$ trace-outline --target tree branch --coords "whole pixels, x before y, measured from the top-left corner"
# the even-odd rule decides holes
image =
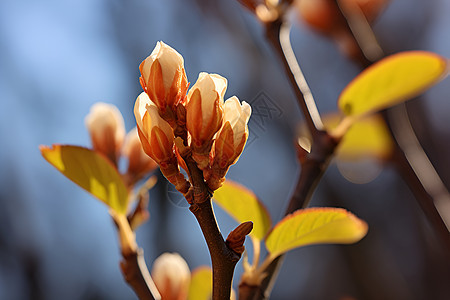
[[[211,200],[211,194],[207,186],[204,181],[202,172],[190,155],[186,155],[185,159],[190,175],[191,182],[193,186],[193,200],[189,209],[194,215],[198,221],[209,250],[211,258],[213,273],[213,291],[212,300],[229,300],[231,291],[232,280],[236,263],[240,260],[240,255],[227,247],[226,243],[219,229],[213,210]]]

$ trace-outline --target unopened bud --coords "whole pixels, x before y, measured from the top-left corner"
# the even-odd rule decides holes
[[[212,159],[213,160],[208,180],[208,184],[211,189],[214,190],[221,186],[224,180],[223,178],[231,165],[237,162],[238,159],[243,151],[245,145],[249,134],[248,127],[248,123],[251,113],[251,108],[249,104],[244,101],[241,106],[237,97],[233,96],[226,101],[224,105],[224,124],[217,136],[214,143]]]
[[[179,254],[173,253],[164,253],[154,261],[152,271],[151,270],[152,277],[160,293],[163,300],[186,300],[189,288],[191,274],[188,266],[184,259]]]
[[[100,152],[110,159],[117,166],[117,160],[120,154],[125,135],[125,131],[123,118],[116,106],[104,103],[96,103],[91,107],[90,112],[85,118],[85,122],[90,134],[94,150]]]
[[[135,128],[127,134],[122,151],[123,155],[128,158],[128,166],[127,173],[131,180],[134,182],[140,179],[148,173],[157,168],[157,163],[144,152],[141,142],[138,135],[137,128]]]
[[[253,224],[250,220],[241,224],[232,231],[231,231],[226,240],[226,242],[227,246],[235,252],[239,254],[241,254],[244,252],[245,248],[244,246],[245,238],[252,230],[253,228]]]
[[[158,42],[151,54],[140,64],[139,68],[141,73],[140,82],[144,90],[149,96],[163,114],[166,112],[166,107],[174,111],[176,105],[184,100],[188,86],[187,78],[184,68],[184,59],[178,52],[169,46],[162,42]]]
[[[138,133],[145,153],[148,155],[160,165],[165,162],[173,159],[174,157],[173,147],[174,141],[174,137],[172,129],[168,123],[160,117],[158,110],[155,104],[151,102],[147,94],[143,92],[138,97],[135,104],[134,111],[137,124]]]
[[[188,97],[186,108],[186,123],[187,129],[191,136],[191,145],[194,159],[198,164],[200,169],[206,168],[209,163],[209,155],[211,148],[213,137],[221,127],[223,118],[223,97],[225,93],[227,85],[227,80],[223,77],[216,74],[200,73],[198,80],[190,90],[187,97]]]

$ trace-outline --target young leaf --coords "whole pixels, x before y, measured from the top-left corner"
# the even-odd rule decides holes
[[[242,223],[248,221],[253,221],[253,230],[249,235],[259,240],[262,240],[271,227],[271,221],[270,216],[262,202],[255,196],[253,192],[241,185],[229,180],[226,180],[222,187],[214,192],[214,201],[223,209],[234,218],[237,222]]]
[[[297,211],[281,220],[268,235],[266,241],[266,247],[272,257],[275,257],[292,249],[308,245],[317,244],[329,243],[348,244],[357,242],[366,235],[368,228],[367,224],[346,210],[338,208],[308,208]]]
[[[212,271],[209,267],[203,266],[204,267],[199,267],[192,272],[191,276],[191,280],[187,300],[210,300],[212,293]]]
[[[393,148],[393,142],[386,125],[380,115],[372,115],[361,119],[356,120],[343,137],[336,151],[336,156],[339,160],[346,161],[356,161],[356,160],[368,157],[374,158],[382,160],[386,159],[391,155]],[[323,121],[327,124],[326,120]]]
[[[66,145],[53,145],[52,147],[40,146],[41,153],[46,160],[68,178],[81,187],[106,204],[119,214],[125,214],[127,209],[128,199],[128,191],[119,173],[109,160],[102,155],[92,150],[83,147]]]
[[[347,115],[356,117],[384,109],[410,99],[420,94],[443,78],[448,72],[448,63],[447,59],[431,52],[419,51],[410,51],[392,55],[376,63],[365,70],[359,75],[344,89],[339,98],[338,105],[342,112]]]

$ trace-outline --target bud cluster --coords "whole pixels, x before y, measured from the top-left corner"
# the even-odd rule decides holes
[[[248,136],[248,128],[247,124],[251,113],[251,108],[245,101],[241,104],[235,95],[224,102],[224,96],[227,86],[227,79],[217,74],[200,73],[196,82],[187,93],[189,85],[185,71],[183,57],[175,50],[162,42],[158,42],[152,53],[140,65],[141,76],[140,81],[144,91],[136,100],[134,111],[138,129],[138,133],[145,152],[159,164],[162,172],[171,183],[182,193],[186,194],[189,188],[189,184],[180,172],[180,166],[186,169],[185,159],[187,155],[191,155],[198,168],[203,171],[204,178],[211,191],[217,189],[222,183],[229,167],[237,161],[243,150]]]

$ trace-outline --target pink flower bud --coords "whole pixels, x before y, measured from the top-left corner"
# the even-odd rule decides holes
[[[158,42],[151,54],[140,64],[139,68],[141,73],[140,82],[144,90],[163,114],[168,106],[173,111],[175,106],[184,100],[188,86],[187,78],[184,68],[184,59],[178,52],[169,46],[162,42]]]
[[[84,120],[90,134],[94,150],[100,152],[110,159],[113,163],[117,165],[117,162],[124,139],[125,135],[125,131],[123,118],[119,110],[114,105],[103,103],[96,103],[91,107],[90,112]]]
[[[186,300],[189,288],[191,273],[187,264],[183,258],[179,254],[173,253],[164,253],[154,261],[151,273],[156,286],[161,294],[161,298],[165,300]]]
[[[134,182],[140,179],[148,173],[157,168],[157,163],[144,152],[136,127],[127,134],[122,151],[123,155],[128,158],[128,168],[127,173],[130,177],[130,181]]]
[[[137,128],[144,152],[160,165],[174,159],[175,155],[173,151],[174,137],[172,129],[168,123],[160,117],[158,110],[155,104],[151,102],[147,94],[143,91],[138,97],[135,104],[134,111],[137,124]]]

